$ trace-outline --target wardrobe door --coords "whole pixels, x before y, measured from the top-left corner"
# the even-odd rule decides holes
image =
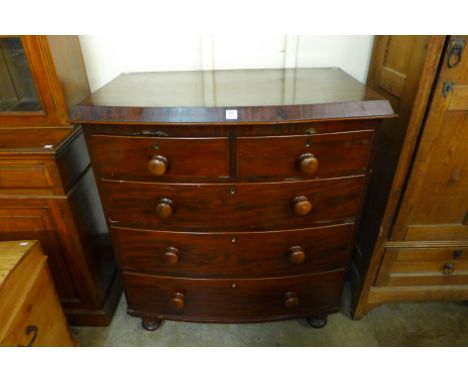
[[[427,114],[427,119],[409,181],[392,236],[392,241],[468,241],[468,72],[468,52],[459,48],[466,40],[466,36],[462,37],[451,36],[439,78],[433,94],[433,98]]]

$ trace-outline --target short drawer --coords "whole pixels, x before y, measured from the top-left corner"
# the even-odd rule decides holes
[[[454,248],[414,248],[402,249],[390,248],[386,250],[382,267],[376,282],[376,286],[406,286],[429,285],[458,285],[468,283],[468,260],[467,258],[468,248],[452,249]]]
[[[90,135],[89,140],[91,149],[97,169],[101,176],[126,179],[136,177],[164,179],[177,176],[184,177],[224,177],[229,175],[228,156],[228,138],[181,138],[114,136]]]
[[[259,177],[274,176],[307,177],[312,178],[318,177],[322,178],[358,174],[364,173],[368,165],[372,146],[373,134],[372,130],[353,132],[305,135],[295,136],[245,137],[238,138],[237,150],[238,156],[238,175]]]
[[[245,231],[268,228],[281,229],[307,227],[313,224],[321,225],[336,221],[353,219],[358,214],[364,175],[346,178],[323,180],[260,183],[186,184],[177,184],[115,181],[105,180],[101,183],[107,196],[108,216],[115,225],[129,225],[133,227],[162,229],[167,228],[180,228],[186,230],[203,230],[214,231],[239,229]]]
[[[123,274],[129,313],[172,319],[214,322],[219,321],[241,322],[271,320],[297,316],[306,316],[339,309],[345,274],[344,270],[293,277],[254,279],[201,279],[159,277],[127,272]]]
[[[39,194],[49,194],[53,193],[52,189],[54,185],[53,179],[49,169],[45,162],[32,160],[17,160],[15,161],[0,161],[0,193],[16,193]]]
[[[122,228],[112,228],[113,242],[122,267],[148,273],[166,274],[177,276],[198,276],[237,277],[280,276],[318,272],[347,267],[350,245],[354,223],[314,228],[283,231],[212,233],[193,233],[141,230]]]

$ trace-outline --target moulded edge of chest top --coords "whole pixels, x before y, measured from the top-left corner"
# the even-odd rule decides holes
[[[97,134],[131,136],[162,137],[194,137],[198,136],[203,137],[218,136],[255,136],[278,135],[297,135],[342,132],[349,132],[362,130],[375,129],[379,128],[382,123],[382,119],[355,119],[344,121],[302,122],[268,123],[250,124],[231,123],[213,124],[202,124],[198,123],[182,124],[159,124],[155,123],[151,124],[125,124],[106,122],[108,123],[83,123],[82,126],[85,134]]]

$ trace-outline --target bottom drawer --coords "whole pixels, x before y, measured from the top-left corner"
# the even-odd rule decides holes
[[[388,248],[385,253],[384,258],[379,275],[376,282],[376,286],[408,286],[431,285],[462,285],[468,283],[468,262],[466,258],[467,248]]]
[[[292,277],[255,279],[199,279],[159,277],[133,273],[123,273],[129,311],[132,314],[164,319],[212,322],[248,322],[281,319],[302,316],[326,314],[339,309],[345,274],[344,270]]]

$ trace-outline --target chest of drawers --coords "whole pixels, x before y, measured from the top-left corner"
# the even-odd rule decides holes
[[[70,335],[65,316],[63,311],[47,264],[47,260],[38,241],[0,241],[0,346],[77,346],[78,342]]]
[[[381,120],[394,116],[389,103],[338,69],[296,69],[132,74],[122,75],[74,108],[73,119],[83,127],[125,289],[129,313],[141,317],[145,329],[156,329],[163,319],[205,322],[252,322],[307,317],[313,326],[324,326],[327,314],[338,310],[349,263],[351,247],[369,174],[374,145]]]

